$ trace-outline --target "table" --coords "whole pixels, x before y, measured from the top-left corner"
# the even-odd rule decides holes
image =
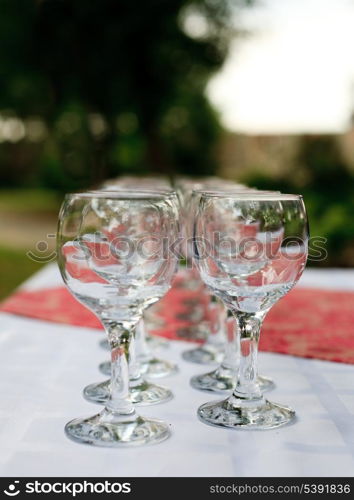
[[[260,353],[260,372],[274,378],[277,388],[268,395],[270,399],[291,406],[297,410],[298,418],[295,424],[270,431],[234,431],[207,426],[197,419],[196,410],[199,405],[208,400],[221,398],[194,390],[189,385],[189,377],[207,370],[203,367],[182,361],[181,352],[191,345],[181,341],[172,341],[169,349],[161,351],[161,355],[180,364],[180,373],[160,381],[173,389],[175,396],[169,403],[139,409],[140,414],[163,419],[171,424],[172,437],[163,443],[138,448],[116,449],[96,448],[75,443],[66,438],[63,431],[65,423],[73,417],[95,414],[101,408],[84,400],[81,394],[82,388],[89,383],[103,379],[96,366],[105,358],[105,352],[97,345],[103,334],[95,330],[57,324],[1,313],[0,318],[0,395],[0,476],[113,476],[124,477],[147,476],[229,476],[233,477],[266,476],[354,476],[354,366],[268,353]],[[354,270],[312,270],[308,269],[301,280],[302,286],[354,290]],[[56,266],[52,263],[23,285],[28,289],[54,286],[61,282]]]

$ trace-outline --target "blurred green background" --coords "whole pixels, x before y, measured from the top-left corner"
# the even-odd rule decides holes
[[[117,175],[217,175],[263,188],[303,193],[309,212],[312,235],[327,237],[328,259],[314,265],[354,266],[354,190],[351,139],[334,136],[313,136],[252,138],[230,133],[222,129],[218,114],[205,96],[207,82],[221,67],[228,53],[230,41],[242,35],[235,27],[238,12],[253,6],[252,0],[152,0],[138,3],[118,0],[0,0],[0,250],[0,298],[4,296],[42,265],[25,255],[41,241],[40,255],[49,255],[53,248],[57,212],[64,192],[90,187]],[[197,12],[207,22],[207,30],[202,37],[190,37],[183,27],[188,16]]]

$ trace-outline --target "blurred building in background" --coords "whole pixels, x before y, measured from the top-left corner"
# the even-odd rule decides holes
[[[256,187],[266,189],[278,189],[284,192],[303,193],[309,215],[311,235],[324,240],[328,254],[326,260],[310,261],[308,265],[350,267],[354,265],[354,120],[351,128],[343,134],[247,135],[227,132],[219,142],[219,155],[220,175],[232,179],[237,179]]]
[[[297,178],[300,187],[302,171],[298,164],[302,146],[307,137],[309,141],[318,139],[322,137],[336,145],[343,161],[350,171],[354,171],[354,113],[351,128],[342,134],[312,134],[304,135],[300,134],[288,135],[269,134],[249,135],[232,132],[225,132],[220,139],[217,147],[218,157],[219,173],[226,178],[235,178],[235,172],[242,177],[247,176],[250,170],[263,171],[275,178],[280,177],[286,172]],[[302,182],[306,183],[305,177]]]

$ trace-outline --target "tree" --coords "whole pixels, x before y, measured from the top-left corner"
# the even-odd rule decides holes
[[[4,16],[0,22],[0,29],[5,42],[0,50],[1,65],[8,70],[8,77],[0,95],[0,107],[13,109],[21,116],[40,115],[47,123],[51,133],[42,158],[45,165],[43,173],[49,183],[62,184],[61,188],[77,184],[89,184],[119,173],[153,171],[170,174],[176,171],[198,174],[210,174],[214,171],[213,148],[220,129],[217,115],[204,96],[205,87],[209,78],[222,64],[227,54],[230,38],[234,33],[234,10],[251,2],[244,0],[150,0],[144,2],[131,2],[124,0],[2,0]],[[199,23],[199,31],[188,35],[185,28],[187,20]],[[48,157],[51,166],[48,173]]]

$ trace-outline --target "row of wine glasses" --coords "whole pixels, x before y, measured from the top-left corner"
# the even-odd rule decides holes
[[[230,391],[235,383],[235,374],[237,369],[239,358],[239,353],[237,347],[237,339],[235,335],[236,330],[232,320],[233,316],[228,309],[224,307],[223,314],[220,314],[220,324],[219,335],[209,335],[206,341],[203,345],[183,353],[183,358],[189,361],[195,362],[203,364],[208,364],[213,361],[220,363],[218,368],[211,372],[195,376],[191,380],[191,385],[197,389],[213,392],[224,392]],[[190,213],[195,214],[199,204],[202,193],[232,193],[230,194],[261,193],[256,189],[251,189],[239,184],[237,185],[221,180],[218,182],[213,182],[214,188],[212,192],[209,186],[210,182],[206,182],[203,188],[200,183],[194,184],[187,180],[181,187],[181,194]],[[185,221],[186,240],[190,242],[194,242],[193,235],[193,228],[194,218],[193,216]],[[263,393],[264,392],[273,388],[274,384],[270,378],[262,376],[258,376],[258,382]],[[186,253],[186,259],[193,264],[193,245],[185,245]],[[244,231],[247,237],[255,235],[254,230],[254,226],[250,225]],[[226,327],[225,315],[228,314],[227,326]],[[215,300],[216,295],[212,295]],[[205,287],[208,286],[203,282]]]
[[[87,400],[104,405],[101,412],[91,417],[73,420],[66,425],[66,433],[72,439],[79,442],[111,447],[155,443],[165,439],[171,434],[167,423],[137,415],[135,406],[165,402],[173,397],[170,389],[150,382],[150,377],[161,377],[178,371],[176,365],[155,357],[152,346],[161,340],[147,336],[143,320],[144,312],[163,297],[170,288],[181,252],[191,277],[191,286],[200,286],[211,293],[207,311],[213,319],[210,330],[203,345],[182,354],[186,360],[204,364],[212,362],[220,364],[212,371],[192,378],[191,385],[197,389],[229,395],[225,400],[203,404],[197,412],[204,423],[231,428],[272,428],[289,422],[295,417],[293,410],[264,399],[263,392],[272,388],[274,383],[268,378],[257,375],[257,347],[262,321],[272,305],[289,291],[300,277],[306,262],[308,231],[306,213],[301,196],[261,191],[218,179],[211,178],[195,181],[179,178],[176,183],[177,194],[165,181],[140,180],[108,181],[100,190],[67,195],[60,211],[58,231],[58,262],[65,284],[76,298],[95,313],[106,330],[112,361],[100,364],[101,371],[110,376],[110,380],[89,385],[83,390]],[[183,238],[176,252],[181,229]]]
[[[194,213],[194,258],[203,280],[214,294],[222,299],[229,312],[229,319],[235,317],[235,326],[229,325],[224,361],[212,372],[191,379],[192,387],[213,392],[224,392],[233,391],[227,399],[202,405],[197,412],[201,420],[212,425],[235,428],[273,428],[291,422],[296,413],[290,408],[271,402],[264,398],[263,392],[272,388],[273,382],[267,378],[258,376],[257,365],[258,342],[262,321],[271,307],[295,285],[304,270],[307,256],[308,226],[305,208],[301,196],[283,194],[276,192],[259,192],[250,190],[234,191],[224,190],[193,192],[199,198]]]
[[[166,345],[166,341],[161,338],[154,337],[148,334],[145,324],[145,314],[153,304],[159,301],[166,291],[160,288],[159,292],[156,287],[154,292],[146,303],[143,316],[135,328],[134,334],[136,361],[139,366],[141,372],[145,375],[152,378],[161,378],[176,373],[178,370],[176,365],[164,359],[158,358],[154,353],[154,349]],[[115,181],[107,181],[103,184],[102,189],[108,192],[131,190],[143,190],[147,193],[152,192],[170,197],[175,206],[177,216],[179,217],[179,201],[175,193],[166,179],[161,179],[141,178],[138,183],[134,178],[127,176]],[[99,369],[105,376],[110,376],[111,368],[110,361],[100,363]],[[102,345],[109,351],[109,345],[106,343]]]
[[[173,396],[169,389],[152,384],[144,379],[137,359],[133,331],[141,319],[144,311],[149,305],[159,299],[169,289],[177,262],[177,256],[168,250],[178,238],[179,228],[176,195],[172,193],[125,189],[121,191],[100,191],[67,195],[62,206],[59,218],[58,239],[58,262],[64,281],[71,292],[76,298],[95,313],[106,330],[111,351],[111,377],[109,381],[86,387],[84,393],[87,399],[104,405],[103,410],[92,417],[76,419],[66,425],[66,434],[75,441],[96,445],[111,446],[159,442],[170,435],[169,425],[161,421],[142,417],[136,413],[135,406],[139,404],[149,404],[168,400]]]

